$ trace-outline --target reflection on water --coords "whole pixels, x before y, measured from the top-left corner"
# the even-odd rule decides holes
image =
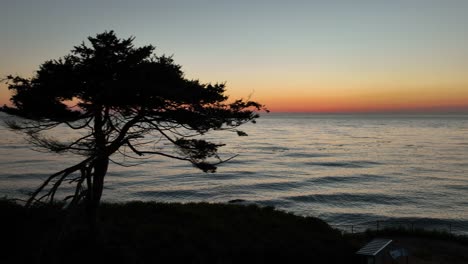
[[[249,124],[244,129],[250,137],[237,137],[234,133],[222,132],[208,135],[213,141],[227,143],[221,150],[224,157],[240,154],[236,159],[220,167],[216,174],[206,174],[198,171],[186,163],[165,158],[151,158],[142,165],[128,168],[112,165],[106,180],[105,201],[147,200],[187,202],[192,201],[225,202],[240,199],[264,205],[272,205],[280,209],[303,215],[320,216],[335,224],[341,224],[389,219],[418,218],[468,222],[468,197],[466,193],[468,189],[468,135],[468,116],[336,116],[276,115],[272,114],[260,119],[257,125]],[[1,136],[0,141],[0,194],[12,197],[21,197],[36,187],[45,176],[77,161],[76,157],[66,157],[35,152],[29,149],[22,136],[0,127]],[[120,162],[123,157],[114,157]]]

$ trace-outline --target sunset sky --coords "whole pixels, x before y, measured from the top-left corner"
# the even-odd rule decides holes
[[[7,0],[2,2],[0,9],[0,78],[12,73],[30,77],[42,62],[68,54],[71,49],[88,37],[107,30],[114,30],[120,38],[135,36],[137,45],[154,44],[158,54],[173,54],[176,63],[182,65],[187,77],[207,82],[226,82],[230,97],[250,97],[265,104],[274,112],[396,112],[413,111],[468,112],[468,1],[457,0],[437,1],[427,0],[357,1],[284,1],[166,0],[113,1],[85,0],[63,1],[41,0]],[[4,83],[0,87],[0,105],[7,103],[10,95]]]

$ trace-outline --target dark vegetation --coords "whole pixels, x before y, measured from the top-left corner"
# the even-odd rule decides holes
[[[63,208],[61,204],[52,204],[27,208],[4,198],[0,203],[2,215],[0,223],[3,245],[0,263],[83,263],[91,259],[108,263],[363,263],[354,253],[361,247],[374,238],[388,238],[393,240],[397,247],[409,249],[411,263],[468,263],[468,237],[428,230],[390,229],[353,234],[343,234],[318,218],[298,216],[275,210],[271,207],[260,207],[253,205],[195,203],[188,204],[140,202],[133,202],[118,204],[101,203],[97,223],[97,234],[91,233],[83,212],[84,207],[77,207],[72,210]]]
[[[309,217],[301,217],[274,210],[270,207],[261,208],[253,205],[211,204],[206,203],[174,204],[134,202],[122,204],[101,204],[99,212],[98,221],[98,233],[94,241],[89,242],[89,229],[77,208],[73,212],[66,211],[60,206],[48,206],[27,208],[3,199],[0,203],[2,214],[1,232],[4,243],[0,263],[87,263],[91,257],[95,261],[106,263],[303,263],[351,263],[355,249],[344,240],[340,232],[331,228],[320,219]]]

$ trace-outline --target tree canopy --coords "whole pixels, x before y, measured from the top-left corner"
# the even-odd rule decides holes
[[[264,106],[254,101],[241,99],[229,100],[224,83],[204,83],[186,78],[180,66],[174,63],[172,57],[155,55],[153,46],[134,47],[134,38],[119,39],[112,30],[88,38],[89,43],[83,43],[73,48],[71,53],[59,59],[44,62],[31,79],[18,76],[8,76],[7,80],[9,89],[14,92],[11,98],[12,107],[3,106],[2,111],[21,117],[20,121],[8,122],[10,128],[27,134],[31,142],[37,147],[56,153],[70,152],[84,156],[82,161],[72,167],[66,168],[48,177],[44,182],[30,197],[28,205],[44,201],[53,201],[56,191],[63,182],[76,183],[75,192],[67,197],[73,205],[85,198],[94,208],[99,204],[110,157],[117,153],[125,154],[119,149],[126,147],[137,156],[148,155],[157,155],[187,161],[205,172],[214,172],[218,164],[223,162],[216,153],[221,145],[204,140],[199,137],[211,130],[230,130],[242,136],[247,134],[236,128],[247,122],[255,122],[259,111],[267,111]],[[79,130],[82,136],[69,142],[54,140],[47,136],[48,131],[58,126],[64,126],[71,130]],[[172,143],[179,150],[173,153],[154,148],[154,144],[161,141]]]

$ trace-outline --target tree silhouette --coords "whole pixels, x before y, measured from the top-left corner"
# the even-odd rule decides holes
[[[247,122],[255,122],[259,111],[266,110],[261,104],[248,100],[241,100],[228,101],[224,84],[207,84],[185,78],[180,66],[174,63],[171,57],[154,55],[154,46],[133,47],[134,38],[118,39],[112,30],[89,38],[90,45],[84,42],[74,47],[70,54],[56,60],[47,61],[41,65],[34,77],[28,79],[17,76],[7,76],[8,88],[14,92],[11,100],[13,107],[3,106],[2,111],[24,118],[19,121],[6,122],[11,129],[26,133],[30,141],[39,148],[58,153],[66,152],[83,155],[83,161],[49,176],[30,197],[27,202],[28,206],[44,202],[53,202],[58,188],[65,182],[74,183],[76,187],[73,193],[65,198],[70,206],[86,200],[88,208],[95,213],[102,195],[105,176],[107,172],[111,156],[118,153],[129,156],[120,149],[126,148],[138,156],[150,154],[187,161],[205,172],[214,172],[218,164],[226,161],[219,158],[217,151],[221,145],[206,141],[198,137],[211,130],[231,130],[242,136],[246,134],[236,128]],[[80,131],[80,136],[69,142],[59,141],[48,136],[47,132],[60,125],[74,131]],[[154,147],[157,142],[171,142],[177,149],[176,153],[169,153]]]

